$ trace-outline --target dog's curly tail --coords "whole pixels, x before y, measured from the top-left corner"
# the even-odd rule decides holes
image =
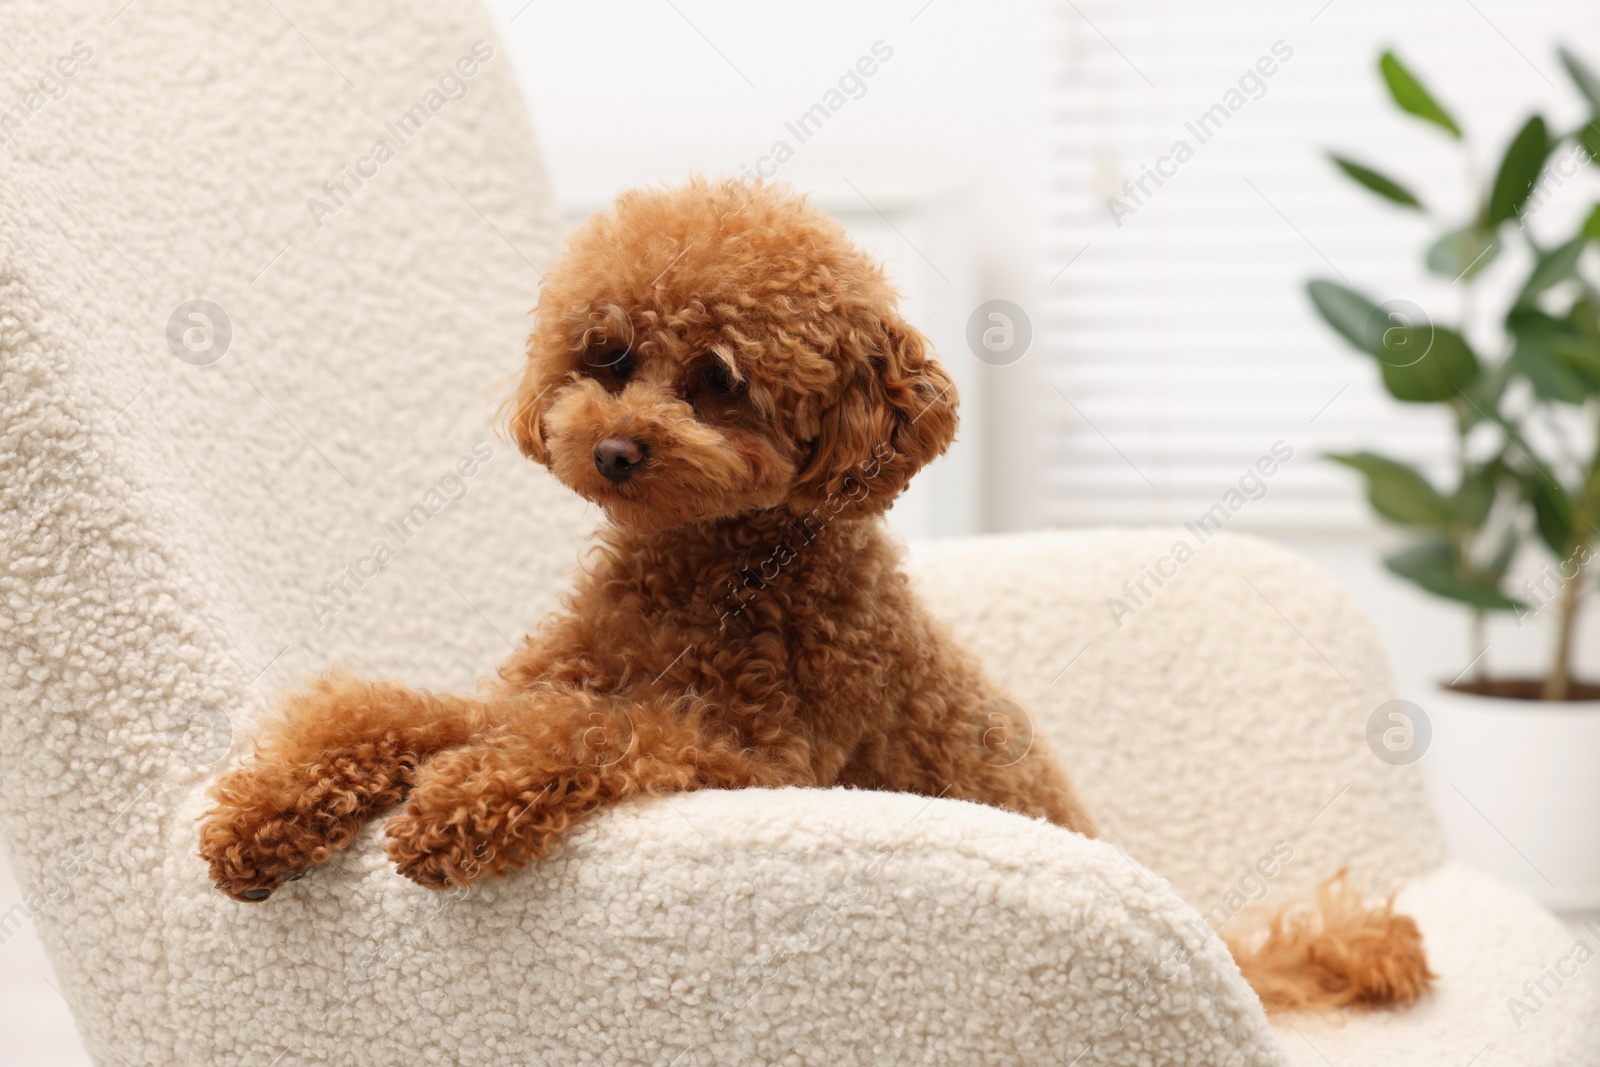
[[[1429,991],[1436,976],[1429,970],[1420,931],[1412,918],[1393,912],[1393,896],[1380,907],[1369,906],[1343,869],[1319,885],[1314,900],[1291,903],[1278,911],[1263,929],[1225,939],[1241,971],[1269,1010],[1323,1009],[1409,1005]]]

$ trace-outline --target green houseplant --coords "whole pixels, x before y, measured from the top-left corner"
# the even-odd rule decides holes
[[[1600,292],[1582,269],[1588,245],[1600,242],[1600,207],[1568,238],[1548,247],[1538,244],[1524,218],[1540,205],[1539,184],[1552,154],[1566,147],[1586,160],[1600,151],[1600,81],[1575,56],[1563,51],[1562,60],[1596,117],[1570,133],[1553,135],[1541,115],[1530,116],[1514,136],[1465,220],[1447,220],[1425,254],[1428,270],[1463,288],[1463,307],[1477,304],[1479,279],[1514,241],[1524,243],[1532,255],[1503,316],[1505,340],[1495,349],[1469,341],[1462,326],[1445,325],[1405,300],[1378,304],[1354,288],[1323,278],[1308,283],[1309,296],[1322,318],[1350,343],[1377,360],[1385,389],[1402,402],[1448,407],[1456,438],[1454,483],[1440,489],[1411,464],[1367,451],[1329,456],[1363,473],[1370,502],[1379,515],[1414,532],[1416,542],[1386,558],[1387,568],[1430,592],[1466,604],[1474,614],[1476,682],[1487,683],[1483,622],[1488,612],[1535,613],[1556,600],[1552,663],[1538,688],[1543,699],[1566,700],[1572,689],[1572,635],[1587,588],[1588,566],[1600,528],[1600,451],[1593,442],[1581,455],[1558,433],[1553,445],[1528,429],[1572,422],[1575,415],[1594,426],[1600,402]],[[1459,143],[1471,178],[1467,137],[1455,119],[1391,51],[1380,59],[1380,71],[1394,103]],[[1503,590],[1509,566],[1532,533],[1558,560],[1553,580],[1525,583],[1521,599]],[[1400,181],[1336,153],[1331,159],[1346,175],[1390,202],[1433,217],[1426,204]],[[1533,400],[1508,415],[1507,395],[1521,381]],[[1551,419],[1552,408],[1575,409]]]
[[[1440,818],[1458,856],[1506,877],[1554,906],[1600,907],[1600,859],[1591,846],[1600,834],[1600,688],[1574,679],[1573,635],[1593,582],[1595,543],[1600,540],[1600,289],[1593,270],[1600,239],[1600,205],[1559,241],[1541,242],[1527,223],[1574,160],[1584,165],[1600,154],[1600,79],[1576,56],[1562,49],[1560,59],[1587,108],[1589,119],[1573,130],[1555,132],[1538,113],[1525,119],[1486,177],[1474,176],[1471,142],[1460,123],[1393,52],[1382,53],[1378,68],[1393,104],[1458,146],[1472,194],[1465,217],[1443,218],[1400,179],[1336,152],[1331,160],[1349,178],[1395,207],[1424,215],[1437,229],[1423,256],[1429,272],[1460,288],[1460,317],[1448,325],[1407,301],[1377,302],[1355,288],[1323,277],[1307,283],[1311,302],[1322,319],[1355,348],[1375,360],[1384,386],[1397,401],[1444,408],[1454,435],[1452,471],[1443,486],[1403,459],[1360,450],[1327,457],[1362,474],[1369,501],[1379,515],[1407,531],[1410,543],[1385,558],[1387,569],[1431,593],[1460,603],[1473,614],[1471,659],[1461,677],[1441,684],[1426,713],[1435,718],[1428,772]],[[1519,624],[1536,617],[1553,634],[1548,667],[1538,678],[1494,678],[1488,670],[1487,618],[1497,612],[1516,613]],[[1485,310],[1483,278],[1494,277],[1503,299],[1494,336],[1469,336],[1470,312]],[[1541,554],[1542,570],[1507,592],[1513,562],[1530,552]],[[1492,810],[1495,838],[1482,832]],[[1526,256],[1507,255],[1520,244]]]

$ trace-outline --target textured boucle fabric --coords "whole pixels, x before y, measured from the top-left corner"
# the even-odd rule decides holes
[[[537,867],[464,896],[434,894],[396,878],[382,857],[376,826],[326,868],[274,896],[271,908],[238,909],[197,887],[170,905],[168,954],[187,963],[172,979],[186,995],[179,1056],[264,1063],[286,1046],[304,1062],[403,1063],[420,1048],[442,1063],[771,1064],[1067,1063],[1262,1064],[1283,1062],[1262,1016],[1219,941],[1196,931],[1193,913],[1164,885],[1129,867],[1114,850],[1045,824],[971,804],[846,790],[703,792],[605,810]],[[259,951],[237,956],[215,953],[218,924]]]
[[[1459,865],[1441,865],[1442,847],[1417,765],[1396,767],[1377,759],[1366,743],[1367,719],[1394,691],[1374,629],[1336,582],[1295,554],[1257,538],[1225,535],[1201,543],[1190,529],[1090,531],[965,539],[923,546],[912,565],[921,587],[961,640],[979,651],[1062,752],[1103,834],[1131,859],[1165,876],[1190,904],[1231,934],[1244,928],[1256,912],[1310,893],[1317,882],[1345,866],[1373,891],[1399,890],[1395,906],[1418,921],[1438,983],[1435,993],[1413,1009],[1331,1017],[1274,1015],[1271,1024],[1296,1064],[1600,1064],[1600,964],[1581,968],[1576,959],[1600,953],[1600,929],[1576,936],[1529,898]],[[1522,986],[1559,962],[1578,976],[1529,1013],[1510,1010],[1511,997],[1531,1006]],[[1181,539],[1196,550],[1161,586],[1147,580],[1136,601],[1122,586],[1168,557]]]
[[[433,895],[392,874],[372,826],[347,853],[253,908],[213,892],[193,848],[206,784],[241,755],[268,694],[329,663],[436,686],[466,686],[493,666],[566,587],[587,521],[580,503],[493,438],[486,419],[501,380],[514,372],[556,215],[505,58],[475,3],[48,3],[19,0],[0,9],[0,54],[24,111],[0,141],[0,827],[25,898],[0,924],[34,923],[98,1064],[335,1064],[1276,1064],[1299,1054],[1294,1030],[1267,1021],[1196,910],[1232,909],[1228,891],[1280,834],[1298,850],[1271,887],[1306,885],[1341,856],[1390,881],[1431,868],[1438,850],[1411,776],[1370,767],[1322,816],[1300,810],[1361,761],[1351,722],[1387,685],[1368,627],[1316,571],[1256,541],[1219,541],[1135,617],[1067,665],[1105,627],[1103,598],[1163,535],[1105,534],[975,542],[924,552],[916,565],[932,600],[1057,737],[1112,843],[964,803],[849,791],[709,793],[627,804],[600,814],[540,865],[465,897]],[[1444,1009],[1518,986],[1551,936],[1549,918],[1512,893],[1475,883],[1436,898],[1443,983],[1474,983],[1475,999],[1440,1001],[1407,1048],[1456,1047]],[[175,308],[197,298],[222,306],[234,335],[223,358],[200,367],[176,358],[166,335]],[[1542,1062],[1583,1063],[1585,993],[1529,1019]],[[1322,660],[1232,589],[1247,575],[1357,686],[1335,690]],[[1383,1029],[1358,1019],[1318,1043],[1362,1063],[1426,1061],[1383,1057]],[[388,127],[413,113],[421,124],[403,143]],[[66,55],[74,72],[29,95]]]
[[[971,539],[927,546],[914,566],[924,591],[963,642],[979,651],[1060,747],[1102,832],[1137,860],[1162,874],[1198,909],[1236,912],[1240,886],[1282,842],[1293,854],[1266,881],[1269,904],[1307,893],[1320,881],[1346,865],[1372,889],[1387,891],[1439,865],[1443,850],[1418,766],[1394,767],[1375,758],[1365,741],[1368,716],[1394,694],[1391,676],[1373,628],[1334,580],[1292,553],[1258,538],[1222,535],[1201,543],[1192,531],[1177,529]],[[1150,579],[1130,596],[1123,583],[1140,581],[1184,539],[1195,551],[1160,587]]]
[[[1415,917],[1426,941],[1432,967],[1442,975],[1434,994],[1410,1010],[1372,1013],[1349,1026],[1342,1017],[1275,1017],[1273,1022],[1296,1067],[1323,1067],[1327,1064],[1470,1064],[1474,1067],[1546,1067],[1600,1063],[1600,968],[1593,955],[1600,950],[1600,929],[1570,930],[1526,896],[1471,869],[1451,863],[1409,885],[1397,895],[1396,907]],[[1524,984],[1544,980],[1544,992],[1526,992]]]

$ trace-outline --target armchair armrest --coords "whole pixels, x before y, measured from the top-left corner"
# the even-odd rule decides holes
[[[403,1063],[428,1048],[457,1063],[754,1064],[805,1062],[1028,1064],[1081,1062],[1102,1064],[1249,1065],[1285,1062],[1260,1008],[1221,944],[1166,883],[1135,867],[1112,847],[1034,820],[963,802],[863,791],[782,789],[700,793],[632,802],[601,812],[540,864],[466,895],[436,895],[393,876],[374,827],[346,853],[259,907],[242,907],[186,876],[166,908],[169,952],[191,966],[174,980],[176,1062],[269,1062],[287,1047],[294,1062]]]

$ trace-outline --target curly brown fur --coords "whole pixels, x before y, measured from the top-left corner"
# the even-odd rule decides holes
[[[342,675],[326,679],[288,699],[278,719],[262,732],[253,763],[224,775],[210,790],[216,805],[200,830],[200,854],[209,861],[216,886],[241,899],[264,899],[266,890],[325,860],[347,845],[367,819],[405,798],[418,764],[431,753],[466,742],[481,727],[480,716],[467,702],[414,691],[394,683],[373,683]]]
[[[611,519],[565,607],[538,626],[483,698],[442,697],[340,677],[292,699],[250,763],[219,781],[200,841],[218,887],[240,899],[258,899],[346,844],[364,820],[405,797],[404,812],[388,821],[389,855],[403,875],[436,890],[501,874],[543,856],[571,826],[600,806],[629,797],[708,788],[840,785],[964,798],[1027,814],[1093,835],[1093,827],[1045,739],[1011,737],[1004,722],[1005,693],[916,600],[879,519],[916,471],[943,452],[955,435],[957,394],[920,334],[901,317],[888,279],[827,216],[781,188],[692,183],[677,190],[632,191],[577,230],[541,290],[524,377],[508,409],[510,434],[522,450]]]
[[[1262,931],[1228,939],[1229,946],[1245,977],[1268,1007],[1278,1010],[1409,1005],[1430,991],[1435,977],[1428,967],[1420,932],[1411,918],[1393,913],[1392,898],[1381,907],[1367,906],[1360,891],[1350,884],[1344,870],[1319,885],[1314,903],[1300,902],[1281,909]]]

